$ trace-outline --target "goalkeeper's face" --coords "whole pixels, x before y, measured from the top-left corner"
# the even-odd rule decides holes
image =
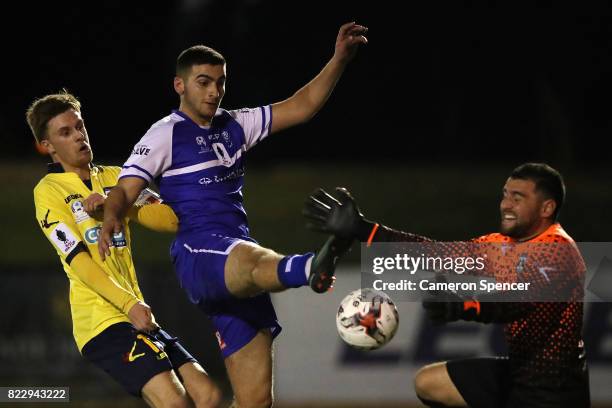
[[[70,109],[52,118],[47,125],[47,138],[41,142],[47,149],[53,160],[62,164],[65,169],[70,168],[87,168],[93,157],[86,129],[80,112]]]
[[[509,236],[518,240],[528,240],[538,235],[546,229],[551,223],[550,214],[549,200],[545,200],[542,196],[536,189],[535,182],[529,180],[515,179],[509,178],[503,188],[503,195],[500,205],[501,221],[500,232],[505,235]]]

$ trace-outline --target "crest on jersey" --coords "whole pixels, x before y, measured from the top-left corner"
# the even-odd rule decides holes
[[[517,274],[521,273],[524,271],[526,260],[527,262],[528,254],[526,253],[521,253],[519,256],[519,260],[517,264],[516,269]]]
[[[196,136],[195,140],[200,149],[197,154],[201,154],[206,153],[211,151],[211,148],[207,145],[206,138],[203,136]]]
[[[79,200],[75,201],[71,204],[71,210],[75,219],[75,222],[78,224],[83,222],[89,219],[89,215],[85,212],[84,207],[82,201]]]
[[[224,167],[229,167],[234,164],[235,160],[235,159],[230,156],[224,144],[222,143],[213,143],[212,146],[215,153],[221,165],[226,166]]]

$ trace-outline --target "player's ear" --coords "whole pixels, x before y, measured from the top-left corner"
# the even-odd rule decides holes
[[[43,147],[42,148],[48,153],[46,154],[55,154],[55,150],[53,146],[49,141],[48,139],[42,139],[39,144]]]
[[[175,76],[174,81],[174,88],[178,95],[181,96],[184,94],[184,82],[183,78],[179,76]]]
[[[556,201],[553,199],[548,199],[543,201],[541,207],[540,214],[542,218],[552,218],[554,213],[556,209]]]

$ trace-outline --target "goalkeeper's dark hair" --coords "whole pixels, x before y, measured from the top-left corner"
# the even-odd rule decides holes
[[[510,178],[514,179],[529,180],[534,181],[536,191],[541,193],[546,199],[553,199],[556,203],[556,208],[552,218],[556,222],[565,199],[566,189],[562,175],[555,169],[544,163],[526,163],[519,166],[512,171]]]
[[[47,128],[48,122],[54,117],[71,109],[80,112],[81,105],[77,98],[65,89],[62,89],[59,93],[47,95],[35,100],[26,111],[26,119],[37,143],[48,138]]]
[[[204,64],[217,65],[222,65],[226,63],[225,59],[221,53],[209,47],[202,45],[195,45],[181,52],[177,59],[176,68],[176,75],[185,78],[189,73],[193,65],[200,65]]]

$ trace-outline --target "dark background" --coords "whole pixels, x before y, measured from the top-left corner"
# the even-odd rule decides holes
[[[4,94],[6,103],[0,114],[0,132],[8,141],[0,153],[4,157],[23,156],[32,142],[23,118],[24,111],[34,98],[65,87],[81,97],[97,160],[126,158],[131,148],[149,126],[179,104],[172,87],[174,61],[181,50],[201,42],[222,51],[228,61],[228,82],[224,108],[255,106],[285,99],[311,79],[331,56],[338,26],[353,19],[369,27],[369,45],[363,48],[342,79],[328,105],[311,123],[286,132],[277,142],[256,150],[250,161],[257,163],[288,158],[306,160],[430,161],[434,160],[494,162],[504,161],[546,160],[561,168],[577,165],[591,167],[608,163],[608,149],[602,148],[612,126],[607,103],[612,87],[608,74],[611,70],[612,10],[604,4],[566,10],[559,7],[502,8],[462,3],[404,2],[339,2],[191,1],[169,2],[118,2],[25,4],[3,15]]]
[[[577,241],[610,241],[611,170],[607,140],[612,129],[609,97],[612,93],[612,7],[603,3],[570,9],[558,7],[493,7],[463,3],[336,2],[190,1],[168,2],[78,2],[12,3],[0,16],[2,82],[0,172],[0,273],[3,277],[0,292],[0,385],[69,385],[79,403],[126,399],[126,405],[139,405],[108,378],[78,356],[71,335],[67,282],[56,255],[36,225],[31,190],[44,174],[46,158],[37,155],[24,113],[34,98],[66,88],[80,98],[97,163],[121,165],[147,128],[179,105],[172,87],[175,59],[181,50],[201,42],[222,52],[228,61],[228,84],[222,108],[252,107],[283,100],[311,80],[331,57],[339,25],[352,19],[369,27],[369,45],[362,47],[321,112],[309,123],[278,134],[249,152],[244,198],[254,237],[262,244],[286,253],[314,251],[324,238],[305,230],[300,211],[304,197],[316,187],[347,186],[357,197],[367,216],[403,229],[447,240],[464,239],[497,230],[499,216],[497,208],[503,182],[513,167],[525,161],[546,161],[563,172],[569,195],[560,221]],[[187,302],[174,278],[167,250],[172,237],[134,228],[134,256],[143,291],[161,323],[178,333],[230,396],[214,338],[204,316]],[[358,262],[360,252],[355,248],[347,261]],[[594,362],[611,371],[608,359]]]

